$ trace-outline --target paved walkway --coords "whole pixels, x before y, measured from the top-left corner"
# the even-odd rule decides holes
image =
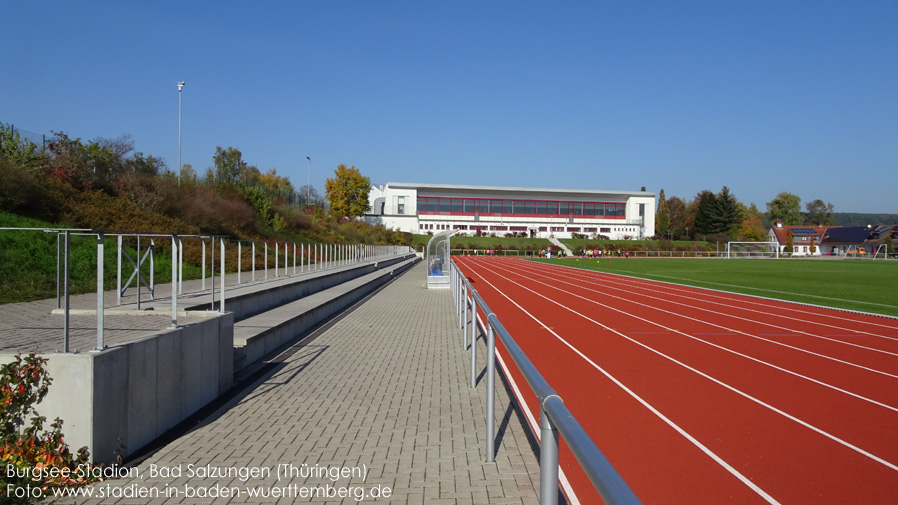
[[[108,347],[125,343],[171,327],[171,284],[155,284],[155,297],[143,286],[140,293],[141,305],[138,311],[136,286],[132,285],[121,298],[121,306],[114,290],[104,292],[104,345]],[[45,353],[61,351],[64,346],[64,315],[58,310],[55,298],[30,302],[0,305],[0,352]],[[85,352],[97,348],[97,293],[70,295],[69,351]],[[225,278],[227,307],[227,298],[250,291],[329,274],[355,265],[308,270],[297,270],[294,275],[292,267],[286,276],[283,268],[275,275],[274,269],[269,269],[267,279],[264,270],[242,273],[239,285],[236,274],[227,274]],[[179,310],[178,325],[186,326],[208,317],[201,312],[182,313],[185,307],[207,302],[212,309],[212,278],[184,281],[178,298]],[[220,302],[220,278],[215,276],[215,310]]]
[[[472,390],[468,383],[469,354],[464,353],[449,290],[424,290],[424,266],[420,263],[349,313],[271,361],[273,368],[187,433],[157,451],[131,470],[131,476],[102,483],[91,488],[95,498],[61,499],[54,503],[150,504],[163,503],[293,503],[464,504],[538,504],[538,464],[504,388],[498,387],[496,424],[500,432],[495,463],[484,463],[485,381]],[[250,492],[267,493],[269,497],[253,497]],[[102,493],[113,498],[96,498]]]

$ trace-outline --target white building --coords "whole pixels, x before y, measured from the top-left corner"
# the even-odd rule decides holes
[[[372,214],[366,215],[366,221],[400,231],[423,234],[444,230],[460,230],[467,235],[477,234],[503,236],[508,232],[525,233],[533,237],[570,238],[574,232],[585,235],[599,234],[614,239],[640,239],[654,235],[655,193],[641,191],[608,191],[431,184],[389,183],[372,187],[368,196]]]

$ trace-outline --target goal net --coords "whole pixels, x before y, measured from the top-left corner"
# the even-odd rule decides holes
[[[777,242],[728,242],[726,248],[726,258],[779,258],[779,246]]]

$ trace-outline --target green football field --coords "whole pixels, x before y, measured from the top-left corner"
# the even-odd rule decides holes
[[[898,316],[898,260],[756,259],[641,258],[534,260],[605,272],[780,299],[894,316]]]

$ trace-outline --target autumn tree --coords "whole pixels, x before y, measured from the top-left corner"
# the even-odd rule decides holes
[[[816,199],[806,204],[806,213],[804,217],[804,224],[808,225],[825,226],[830,226],[835,224],[834,211],[832,203],[824,203],[821,199]]]
[[[670,233],[675,239],[685,235],[687,227],[691,226],[685,201],[678,197],[674,196],[667,199],[667,207],[670,219]]]
[[[217,146],[213,156],[214,172],[214,181],[219,184],[232,184],[239,181],[246,164],[242,159],[242,154],[240,150],[232,147],[224,148]]]
[[[327,179],[325,185],[326,198],[330,205],[330,214],[336,218],[359,217],[364,216],[370,209],[368,197],[371,186],[370,178],[361,175],[358,169],[353,166],[347,168],[344,164],[340,164],[335,171],[335,178]]]
[[[766,230],[763,224],[764,220],[764,214],[759,211],[753,202],[745,212],[745,216],[739,229],[739,234],[747,240],[758,241],[762,241],[766,236]]]
[[[784,225],[799,225],[803,224],[803,219],[800,205],[801,199],[796,195],[786,192],[781,192],[771,201],[767,203],[767,211],[766,216],[771,224],[780,219]]]
[[[104,146],[108,144],[102,139],[86,142],[78,138],[73,139],[63,132],[56,132],[48,145],[50,156],[47,166],[48,174],[53,178],[85,191],[101,189],[112,195],[112,179],[121,169],[123,160],[120,155]]]

